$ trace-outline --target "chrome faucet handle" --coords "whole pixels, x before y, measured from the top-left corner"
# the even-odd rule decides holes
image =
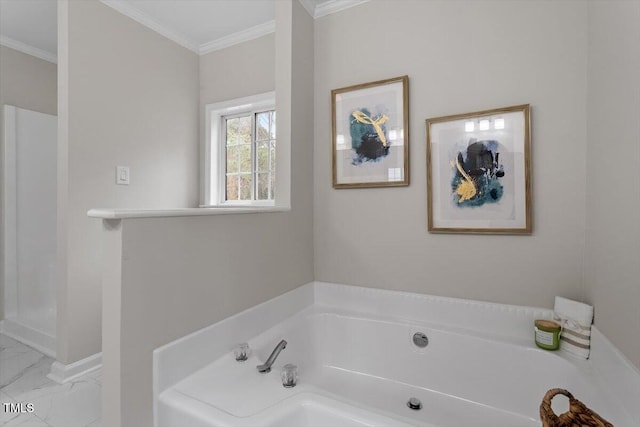
[[[281,371],[281,376],[283,387],[288,388],[294,387],[296,386],[299,375],[297,366],[292,364],[286,364],[283,368],[282,373]]]
[[[234,354],[236,361],[243,362],[247,360],[250,353],[250,349],[248,343],[239,343],[234,349]]]

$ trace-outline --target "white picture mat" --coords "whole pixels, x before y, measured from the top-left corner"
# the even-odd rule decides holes
[[[336,176],[338,184],[384,182],[403,181],[405,172],[404,167],[404,137],[405,133],[403,111],[403,81],[391,83],[335,94],[335,142]],[[390,145],[388,155],[376,161],[366,161],[356,165],[351,164],[354,156],[350,131],[351,112],[367,108],[373,117],[381,113],[386,114],[390,119],[384,124]],[[393,179],[388,178],[394,172]]]
[[[472,120],[468,118],[431,124],[430,130],[432,191],[432,215],[434,228],[526,228],[525,129],[524,114],[518,111],[487,116],[483,116],[482,120],[488,119],[492,125],[496,119],[504,119],[504,129],[491,129],[484,131],[478,130],[476,121],[476,129],[470,133],[465,130],[465,123]],[[454,198],[451,184],[456,172],[455,165],[450,162],[455,160],[458,152],[466,153],[469,141],[474,138],[478,141],[497,140],[500,145],[500,163],[504,164],[505,176],[498,180],[504,188],[504,194],[499,202],[486,204],[476,207],[460,207]]]

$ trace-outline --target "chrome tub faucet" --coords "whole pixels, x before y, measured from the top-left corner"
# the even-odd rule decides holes
[[[271,371],[271,367],[282,350],[286,348],[287,344],[286,340],[281,340],[274,349],[269,357],[265,363],[256,367],[260,373],[267,373]]]

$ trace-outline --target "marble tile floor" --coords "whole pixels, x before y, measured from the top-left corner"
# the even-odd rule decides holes
[[[7,336],[0,334],[0,427],[101,427],[101,370],[94,371],[66,384],[59,384],[47,378],[53,359]],[[9,411],[5,403],[21,403],[25,409],[30,402],[33,406],[33,412],[16,413]]]

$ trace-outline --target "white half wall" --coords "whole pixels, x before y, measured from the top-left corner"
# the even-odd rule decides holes
[[[584,233],[586,122],[587,9],[585,2],[493,1],[411,1],[377,0],[315,20],[315,87],[314,216],[315,280],[512,304],[552,307],[554,295],[580,299],[584,250]],[[443,235],[427,233],[426,142],[425,120],[429,118],[527,103],[532,107],[532,135],[533,234],[529,236]],[[398,188],[350,189],[333,190],[331,182],[331,89],[404,75],[409,75],[410,99],[410,186]]]

